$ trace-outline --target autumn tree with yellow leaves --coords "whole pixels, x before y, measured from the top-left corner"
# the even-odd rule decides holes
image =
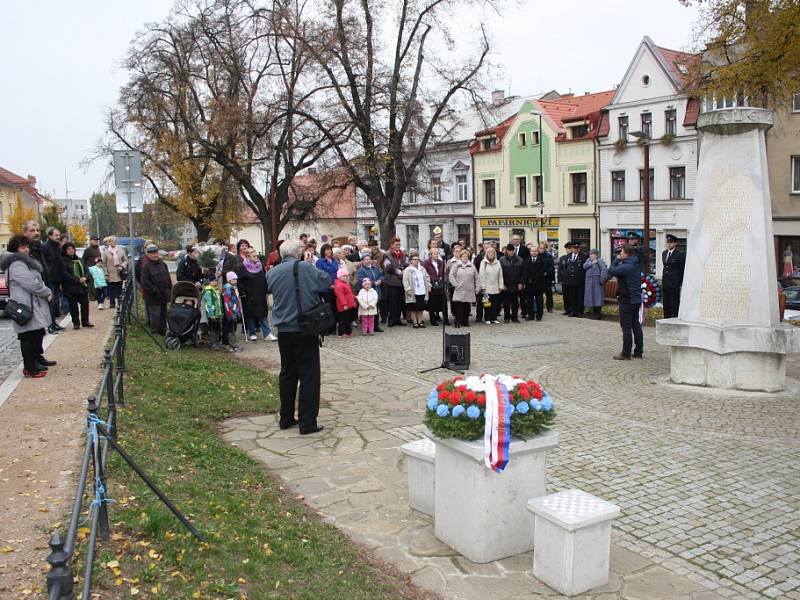
[[[87,242],[88,234],[87,228],[77,223],[68,225],[67,230],[70,240],[78,247],[86,246]]]
[[[21,198],[17,196],[16,204],[8,219],[9,228],[14,235],[23,235],[23,226],[25,222],[36,219],[36,213],[32,208],[24,206]]]
[[[769,107],[786,105],[800,88],[800,0],[679,0],[686,5],[696,4],[700,6],[700,19],[696,26],[698,46],[703,49],[700,60],[693,67],[693,76],[690,92],[700,95],[713,94],[718,97],[739,98],[746,96],[750,105]]]

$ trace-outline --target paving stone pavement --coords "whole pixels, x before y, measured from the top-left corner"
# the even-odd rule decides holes
[[[800,415],[797,410],[800,356],[789,357],[788,370],[793,388],[780,395],[724,393],[667,384],[668,351],[655,343],[654,329],[645,330],[645,361],[611,361],[621,342],[618,324],[608,321],[585,321],[547,314],[543,322],[471,327],[472,372],[501,372],[537,377],[555,398],[560,445],[548,460],[548,492],[577,487],[620,505],[623,513],[614,526],[611,582],[583,597],[639,599],[800,598],[800,436]],[[558,594],[531,577],[531,555],[520,555],[485,565],[469,563],[433,537],[432,519],[408,508],[404,461],[397,447],[424,434],[421,418],[428,389],[449,374],[440,370],[421,375],[418,370],[440,363],[441,333],[432,329],[395,328],[377,336],[326,340],[323,356],[323,404],[320,420],[327,427],[321,436],[300,437],[296,431],[279,431],[274,414],[227,421],[223,436],[271,468],[323,515],[382,558],[411,574],[415,583],[454,599],[552,597]],[[272,367],[278,360],[276,344],[261,343],[249,345],[242,359]]]
[[[22,359],[19,346],[19,342],[13,329],[13,325],[11,320],[4,317],[0,317],[0,383],[2,383],[20,363]]]

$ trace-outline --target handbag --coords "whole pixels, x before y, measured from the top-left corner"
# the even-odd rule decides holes
[[[24,326],[33,318],[33,297],[31,293],[31,302],[30,306],[25,305],[20,303],[15,300],[9,298],[4,311],[6,316],[14,321],[17,325]],[[10,279],[10,273],[6,275],[9,288],[10,289],[11,277]]]
[[[441,291],[443,288],[443,280],[441,279],[435,279],[431,280],[431,287],[432,291]]]
[[[298,275],[299,265],[299,261],[296,261],[293,266],[293,275],[297,309],[298,313],[298,324],[301,335],[310,337],[315,336],[322,336],[334,327],[335,321],[333,311],[329,303],[321,302],[310,309],[304,312],[301,307]]]

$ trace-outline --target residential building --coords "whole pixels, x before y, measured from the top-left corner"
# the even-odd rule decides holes
[[[565,241],[578,241],[587,249],[596,245],[596,179],[597,175],[595,145],[600,119],[600,110],[613,97],[613,90],[580,96],[565,95],[553,100],[533,99],[524,103],[518,113],[496,127],[477,132],[471,150],[474,164],[476,193],[475,211],[476,225],[480,240],[494,240],[505,245],[513,235],[519,235],[527,242],[546,241],[556,256]]]
[[[685,247],[691,215],[698,156],[696,124],[700,103],[683,92],[685,79],[697,56],[656,46],[647,35],[640,44],[613,98],[603,113],[600,126],[598,151],[600,170],[600,248],[602,255],[609,259],[631,231],[643,236],[644,212],[643,208],[644,152],[631,133],[640,131],[650,139],[650,256],[651,268],[659,278],[662,266],[657,258],[666,246],[666,234],[674,234],[679,240],[679,245]]]
[[[9,226],[9,218],[16,208],[19,199],[24,207],[33,209],[36,219],[40,217],[42,209],[49,204],[49,200],[39,193],[36,188],[36,178],[30,175],[24,178],[0,166],[0,250],[5,250],[12,233]]]
[[[89,200],[76,198],[53,199],[58,206],[62,221],[67,225],[76,224],[87,228],[89,219]]]
[[[318,249],[324,243],[356,235],[356,197],[354,184],[339,173],[324,173],[310,172],[307,174],[295,177],[293,185],[293,195],[298,203],[313,200],[316,205],[311,215],[301,220],[293,220],[287,223],[279,235],[279,239],[297,239],[303,233],[316,240]],[[234,243],[240,239],[245,239],[260,252],[264,253],[263,229],[260,222],[252,210],[246,209],[232,226],[230,241]]]
[[[474,244],[477,236],[473,227],[473,179],[470,146],[476,131],[490,125],[494,125],[518,112],[525,98],[518,96],[505,97],[503,90],[495,90],[492,94],[491,102],[481,103],[462,110],[451,110],[440,118],[426,153],[424,165],[418,172],[417,179],[405,195],[396,223],[396,232],[404,248],[425,249],[438,226],[441,230],[443,239],[449,243],[459,240]],[[358,236],[363,239],[378,238],[376,214],[373,205],[359,189],[357,208]],[[552,91],[540,97],[557,98],[559,93]]]
[[[789,263],[794,277],[800,277],[800,90],[793,95],[790,106],[774,108],[774,125],[767,133],[767,153],[773,222],[773,230],[777,263],[777,272],[779,277],[787,273]]]

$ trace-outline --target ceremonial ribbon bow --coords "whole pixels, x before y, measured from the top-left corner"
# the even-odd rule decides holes
[[[511,425],[510,421],[511,413],[508,390],[505,386],[494,378],[486,376],[486,385],[485,429],[484,438],[485,460],[486,466],[498,473],[502,472],[507,466],[509,459],[509,446],[511,434]]]

